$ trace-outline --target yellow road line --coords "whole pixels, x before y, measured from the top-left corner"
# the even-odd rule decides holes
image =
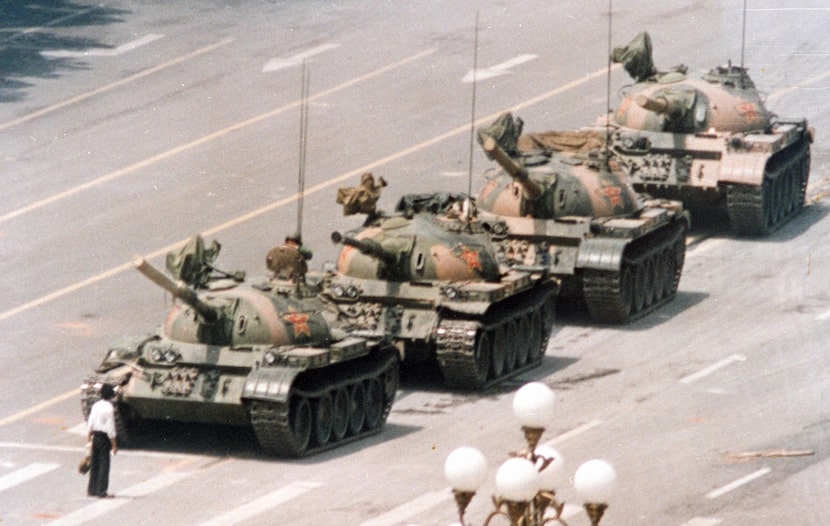
[[[201,48],[190,53],[156,66],[93,90],[25,115],[17,119],[0,124],[0,131],[4,130],[73,104],[77,103],[103,93],[107,92],[131,82],[153,74],[157,72],[191,59],[214,50],[230,43],[235,39],[228,38],[214,44]]]
[[[74,396],[80,396],[80,392],[78,388],[72,390],[57,396],[49,400],[43,402],[5,418],[0,421],[0,427],[4,426],[56,404],[66,400]]]
[[[301,102],[295,101],[265,113],[255,116],[171,149],[72,188],[68,190],[33,203],[8,213],[0,217],[0,223],[27,213],[81,192],[95,186],[114,180],[161,161],[246,127],[250,126],[299,106]],[[340,84],[329,89],[308,97],[309,102],[313,101],[370,79],[438,51],[431,49],[406,58]]]

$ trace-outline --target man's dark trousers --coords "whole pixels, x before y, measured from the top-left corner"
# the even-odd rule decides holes
[[[110,462],[111,442],[106,433],[97,431],[93,433],[91,457],[91,466],[89,476],[88,491],[88,495],[102,497],[107,495],[108,484],[109,480]]]

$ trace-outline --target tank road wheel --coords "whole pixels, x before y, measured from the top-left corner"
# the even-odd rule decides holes
[[[332,435],[333,423],[333,405],[330,393],[327,393],[314,400],[313,407],[313,436],[315,444],[321,446],[325,446],[329,441]]]
[[[489,371],[492,351],[492,340],[489,331],[479,330],[479,332],[475,347],[474,354],[476,368],[475,373],[475,377],[473,380],[473,386],[476,387],[484,384],[486,380]]]
[[[655,283],[656,281],[654,271],[655,273],[654,256],[649,256],[641,263],[644,267],[645,284],[645,290],[644,307],[647,308],[651,306],[655,301]]]
[[[364,426],[366,418],[366,394],[362,383],[356,383],[352,388],[349,411],[350,411],[349,424],[349,432],[352,436],[358,434]]]
[[[549,338],[550,334],[554,327],[556,316],[556,296],[553,294],[549,294],[544,303],[542,308],[543,328],[543,333],[545,338]]]
[[[492,329],[492,348],[491,357],[490,378],[497,378],[504,374],[505,368],[505,364],[507,353],[507,341],[504,326],[502,325]]]
[[[370,430],[377,428],[381,421],[383,414],[384,403],[383,396],[383,388],[381,382],[378,378],[372,378],[365,382],[365,395],[366,409],[365,424],[367,429]]]
[[[297,396],[292,400],[291,407],[289,411],[289,418],[291,433],[292,443],[287,445],[290,447],[292,454],[298,455],[302,455],[309,445],[313,423],[311,405],[308,399],[304,397]]]
[[[661,301],[666,295],[667,266],[667,250],[662,250],[653,256],[654,258],[654,302],[657,303]]]
[[[530,359],[531,352],[530,343],[530,313],[526,313],[515,321],[517,328],[514,343],[517,350],[517,366],[520,367],[526,364]]]
[[[647,282],[646,270],[644,262],[634,265],[634,277],[635,275],[634,284],[635,284],[634,291],[634,299],[632,309],[632,313],[640,312],[646,305],[646,292]]]
[[[350,418],[350,397],[347,388],[340,388],[335,390],[332,396],[332,432],[334,440],[338,441],[344,438],[348,430]]]
[[[519,361],[518,320],[508,320],[505,326],[506,352],[505,371],[507,373],[513,371],[516,367],[520,365]]]
[[[685,253],[686,249],[685,240],[685,236],[677,240],[673,246],[671,265],[672,274],[671,293],[672,296],[676,295],[678,289],[683,267],[685,260]]]
[[[528,339],[530,363],[539,363],[546,352],[545,345],[546,340],[543,336],[543,322],[541,313],[537,308],[529,314],[529,326],[530,330]]]

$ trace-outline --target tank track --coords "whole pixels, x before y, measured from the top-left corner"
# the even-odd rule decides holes
[[[380,432],[388,418],[398,385],[399,367],[397,354],[389,352],[379,365],[365,360],[354,360],[359,363],[348,363],[345,371],[339,371],[337,378],[348,377],[337,382],[328,371],[315,375],[315,369],[308,372],[302,387],[292,387],[287,402],[252,400],[247,402],[252,427],[259,443],[267,454],[283,457],[302,457],[341,446]]]
[[[116,397],[114,401],[114,415],[119,447],[126,448],[134,446],[138,441],[137,435],[140,430],[142,420],[132,413],[129,407],[119,401],[120,396],[116,389]],[[87,388],[83,390],[81,397],[81,409],[84,420],[88,420],[92,405],[100,399],[100,388],[105,382],[117,389],[120,384],[102,376],[89,376],[83,381]]]
[[[736,234],[747,236],[765,236],[778,228],[800,212],[804,204],[809,175],[810,157],[809,141],[805,138],[774,157],[768,162],[762,186],[738,185],[728,185],[726,194],[727,207],[732,227]]]
[[[628,247],[624,255],[622,267],[615,271],[608,271],[585,269],[583,277],[583,293],[591,317],[599,323],[620,324],[636,320],[670,301],[676,296],[685,256],[685,238],[686,226],[683,221],[677,221],[671,226],[665,227],[656,233],[637,240]]]
[[[436,331],[436,350],[439,366],[446,382],[455,387],[473,390],[481,390],[518,375],[539,365],[545,352],[555,318],[556,288],[544,287],[520,296],[511,307],[494,309],[499,313],[486,319],[445,318],[441,320]]]

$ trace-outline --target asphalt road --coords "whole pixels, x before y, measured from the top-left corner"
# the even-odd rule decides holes
[[[749,2],[744,62],[774,112],[786,117],[807,117],[816,129],[808,206],[801,215],[765,240],[736,239],[723,231],[694,231],[678,297],[664,309],[625,327],[596,327],[581,313],[562,313],[541,367],[488,393],[450,393],[432,376],[406,379],[383,434],[303,460],[283,461],[263,457],[246,429],[162,426],[142,449],[124,450],[114,459],[111,501],[90,501],[75,467],[83,452],[77,386],[115,340],[158,325],[170,301],[130,267],[136,253],[160,263],[165,253],[197,232],[222,243],[221,267],[263,273],[266,250],[295,228],[302,60],[311,74],[303,234],[317,268],[337,255],[329,240],[330,231],[357,226],[358,220],[343,217],[334,202],[336,187],[354,185],[367,170],[388,180],[380,207],[390,209],[402,193],[430,190],[467,191],[472,85],[464,80],[474,63],[475,19],[479,13],[478,68],[489,75],[476,85],[475,120],[483,125],[508,108],[524,118],[526,131],[589,125],[606,107],[608,7],[605,2],[558,2],[450,1],[416,3],[373,1],[179,2],[104,1],[98,3],[59,1],[0,7],[0,357],[0,524],[253,524],[446,525],[458,519],[442,470],[445,457],[462,444],[481,448],[494,469],[523,442],[511,409],[512,394],[524,381],[543,381],[557,390],[558,415],[543,438],[562,451],[571,474],[582,461],[599,456],[615,464],[620,484],[602,524],[734,525],[821,524],[830,501],[830,384],[826,342],[830,339],[830,250],[827,246],[828,134],[830,127],[830,10],[820,2]],[[694,72],[741,58],[741,2],[668,0],[615,6],[611,40],[621,46],[642,30],[650,31],[659,68],[683,62]],[[468,520],[480,524],[490,510],[490,481],[468,511]],[[611,75],[611,102],[628,78],[616,68]],[[476,145],[472,161],[474,175],[490,166]],[[568,506],[569,525],[589,524],[584,514]],[[569,505],[580,504],[569,486],[559,493]]]

